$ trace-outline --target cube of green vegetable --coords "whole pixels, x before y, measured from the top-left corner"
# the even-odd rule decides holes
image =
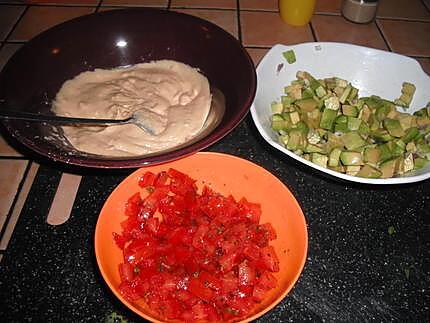
[[[329,156],[328,165],[332,167],[339,166],[340,154],[341,156],[342,150],[339,148],[336,148],[332,149]]]
[[[296,58],[294,50],[288,50],[282,53],[284,57],[289,64],[294,64],[292,63],[296,62]]]
[[[320,127],[323,129],[329,130],[333,129],[333,125],[337,115],[337,110],[336,110],[325,108],[322,114],[320,122]]]
[[[405,135],[405,133],[402,127],[401,126],[400,121],[396,119],[390,119],[388,118],[383,120],[383,124],[384,128],[388,131],[391,136],[399,138]]]
[[[327,168],[328,158],[327,156],[319,153],[312,153],[311,156],[311,161],[316,164],[322,167]]]
[[[357,117],[359,112],[357,107],[352,105],[348,105],[344,104],[343,106],[342,104],[342,114],[346,116]]]
[[[365,165],[364,165],[356,175],[356,176],[366,178],[380,178],[382,174],[382,172],[378,170],[378,169],[367,164]]]
[[[373,166],[376,167],[380,161],[381,151],[378,147],[368,147],[364,149],[363,156],[364,162]]]
[[[351,131],[351,132],[344,133],[342,136],[342,140],[344,144],[345,147],[349,150],[354,150],[361,147],[365,145],[366,143],[359,134],[359,133],[355,131]]]
[[[340,160],[344,166],[350,166],[363,165],[363,162],[362,155],[360,152],[350,151],[342,151],[340,155]]]
[[[283,110],[283,106],[281,102],[272,102],[271,104],[271,108],[272,114],[281,114]]]

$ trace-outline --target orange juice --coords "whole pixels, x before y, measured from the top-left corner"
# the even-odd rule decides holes
[[[280,15],[283,21],[291,25],[296,26],[303,26],[309,22],[313,14],[315,6],[316,0],[279,0],[279,9]]]

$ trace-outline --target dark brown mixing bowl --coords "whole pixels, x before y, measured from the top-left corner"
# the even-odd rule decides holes
[[[50,113],[50,103],[64,82],[82,72],[96,68],[110,68],[162,59],[171,59],[183,62],[199,69],[209,80],[211,84],[222,91],[226,100],[226,110],[220,123],[211,133],[195,142],[181,148],[160,154],[129,158],[114,158],[87,154],[77,151],[66,142],[57,127],[14,120],[1,121],[7,132],[26,147],[52,160],[74,165],[99,168],[131,168],[173,160],[190,154],[205,148],[219,140],[233,129],[247,113],[255,95],[256,83],[255,70],[252,61],[246,51],[234,37],[219,27],[207,21],[188,15],[169,11],[145,8],[137,9],[116,10],[83,16],[54,27],[32,39],[16,52],[6,65],[0,74],[0,108],[11,108],[31,112]]]

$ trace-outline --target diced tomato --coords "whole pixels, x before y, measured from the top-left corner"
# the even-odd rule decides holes
[[[145,172],[138,182],[140,186],[147,189],[146,195],[143,199],[139,193],[133,194],[128,200],[125,207],[126,220],[121,223],[122,233],[113,233],[113,238],[118,247],[123,250],[124,262],[118,266],[121,282],[119,289],[126,299],[132,301],[143,298],[149,307],[160,314],[165,320],[170,319],[181,320],[185,322],[208,321],[235,321],[249,314],[257,302],[261,302],[269,290],[277,286],[276,278],[270,273],[279,271],[279,262],[274,248],[268,243],[276,237],[276,232],[269,223],[259,224],[261,209],[260,204],[252,203],[243,198],[237,202],[231,195],[226,197],[205,186],[199,195],[197,191],[196,181],[187,175],[174,169],[157,173]]]
[[[262,269],[266,269],[272,272],[278,272],[279,270],[279,261],[274,248],[272,247],[274,246],[269,246],[262,248],[260,254],[260,259],[259,264]]]
[[[143,188],[151,187],[154,186],[154,182],[156,178],[156,175],[153,173],[149,171],[147,171],[140,177],[138,181],[138,185]]]
[[[119,265],[119,269],[121,280],[124,281],[130,282],[133,280],[134,276],[134,266],[128,263],[122,263]]]
[[[215,292],[211,289],[203,284],[200,280],[195,278],[190,280],[188,287],[189,292],[203,300],[208,302],[212,300],[212,299],[215,295]]]
[[[115,242],[120,249],[123,249],[125,245],[125,244],[128,240],[123,236],[115,232],[112,233]]]
[[[246,260],[244,261],[238,265],[238,275],[239,285],[245,286],[249,286],[253,284],[255,277],[255,270]]]

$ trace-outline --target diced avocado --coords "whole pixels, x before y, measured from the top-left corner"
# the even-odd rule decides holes
[[[296,111],[292,112],[291,111],[288,115],[289,119],[293,125],[297,124],[300,120],[300,116],[298,112]]]
[[[349,165],[351,166],[346,166],[345,170],[347,175],[356,176],[360,170],[362,166],[361,166]]]
[[[340,103],[339,100],[336,96],[332,96],[324,100],[324,104],[326,109],[334,110],[338,111],[340,107]]]
[[[404,167],[403,171],[406,172],[410,171],[414,169],[414,158],[412,153],[406,153],[404,157]]]
[[[317,100],[316,102],[312,97],[310,98],[297,100],[295,103],[302,111],[308,112],[312,112],[313,110],[317,108],[318,104]]]
[[[340,155],[340,160],[344,166],[349,166],[363,165],[362,155],[360,152],[350,151],[342,151]]]
[[[371,165],[376,167],[380,161],[381,151],[378,147],[367,147],[369,148],[365,148],[363,155],[364,162]]]
[[[398,140],[393,140],[391,146],[391,151],[393,156],[402,156],[404,153],[406,149],[406,144],[400,139],[396,139]]]
[[[348,105],[344,104],[343,106],[342,104],[342,114],[347,116],[356,117],[357,117],[359,112],[357,107],[352,105]]]
[[[312,153],[311,156],[311,161],[316,164],[322,167],[327,168],[328,158],[327,156],[319,153]]]
[[[354,131],[359,129],[360,125],[362,120],[361,119],[349,116],[347,118],[347,126],[350,131]]]
[[[325,108],[322,114],[320,122],[320,127],[324,129],[329,130],[333,129],[333,124],[337,115],[337,110],[336,110]]]
[[[324,87],[320,85],[320,86],[315,89],[316,95],[320,98],[324,97],[327,93],[327,92],[324,88]]]
[[[272,102],[271,104],[271,108],[272,114],[281,114],[283,110],[283,106],[281,102]]]
[[[368,122],[369,120],[370,115],[372,114],[372,110],[366,105],[363,105],[363,106],[359,113],[358,117],[364,121]]]
[[[388,160],[392,158],[393,156],[392,152],[391,151],[391,146],[389,142],[378,146],[380,151],[380,161],[383,162]]]
[[[416,159],[415,157],[414,164],[414,170],[417,170],[423,168],[428,162],[429,164],[429,160],[425,159],[426,158],[417,157]]]
[[[295,150],[303,148],[304,144],[304,135],[300,130],[292,129],[289,133],[289,139],[287,145],[287,149],[295,151],[293,150]]]
[[[407,144],[408,143],[414,140],[419,134],[419,129],[416,127],[412,127],[408,129],[407,129],[405,134],[402,138],[402,141]]]
[[[354,150],[361,147],[365,145],[365,142],[359,134],[355,131],[351,131],[351,132],[344,133],[342,136],[342,140],[345,146],[348,150]]]
[[[415,85],[412,84],[408,82],[403,82],[400,97],[394,101],[394,103],[402,107],[407,108],[409,107],[416,89]]]
[[[284,146],[287,146],[289,138],[289,135],[287,134],[282,134],[284,135],[280,135],[278,139],[280,143]]]
[[[281,102],[284,108],[290,107],[291,105],[295,100],[291,97],[288,95],[284,95],[282,96],[281,97]]]
[[[292,63],[296,62],[296,58],[294,50],[288,50],[282,53],[284,57],[288,63],[289,64],[294,64]]]
[[[371,132],[371,135],[375,141],[380,142],[387,142],[393,139],[393,137],[384,129],[378,128],[380,129],[374,130],[376,131]]]
[[[388,178],[393,177],[393,174],[394,176],[397,160],[398,159],[391,159],[382,163],[379,168],[382,174],[381,173],[381,178]]]
[[[339,99],[339,101],[343,104],[345,103],[348,98],[350,93],[351,93],[352,87],[349,83],[344,90],[342,94]]]
[[[307,139],[308,143],[315,145],[319,143],[321,141],[321,137],[318,132],[311,128],[308,132],[307,135]]]
[[[391,136],[399,138],[405,135],[405,133],[403,129],[400,124],[400,121],[396,119],[387,119],[389,118],[383,120],[383,122],[384,128],[388,131]]]
[[[340,154],[341,156],[342,150],[339,148],[336,148],[332,149],[329,156],[328,165],[332,167],[339,166]]]
[[[323,151],[323,150],[320,146],[308,143],[305,148],[304,151],[307,153],[322,153]]]
[[[300,84],[296,84],[294,85],[290,85],[284,88],[285,93],[295,100],[301,99],[302,97],[302,87]]]
[[[273,116],[272,114],[271,126],[274,131],[286,130],[288,129],[290,125],[289,121],[284,119],[280,114],[274,114]]]
[[[365,165],[364,165],[356,175],[356,176],[366,178],[380,178],[382,174],[382,172],[378,170],[378,169],[367,164]]]

